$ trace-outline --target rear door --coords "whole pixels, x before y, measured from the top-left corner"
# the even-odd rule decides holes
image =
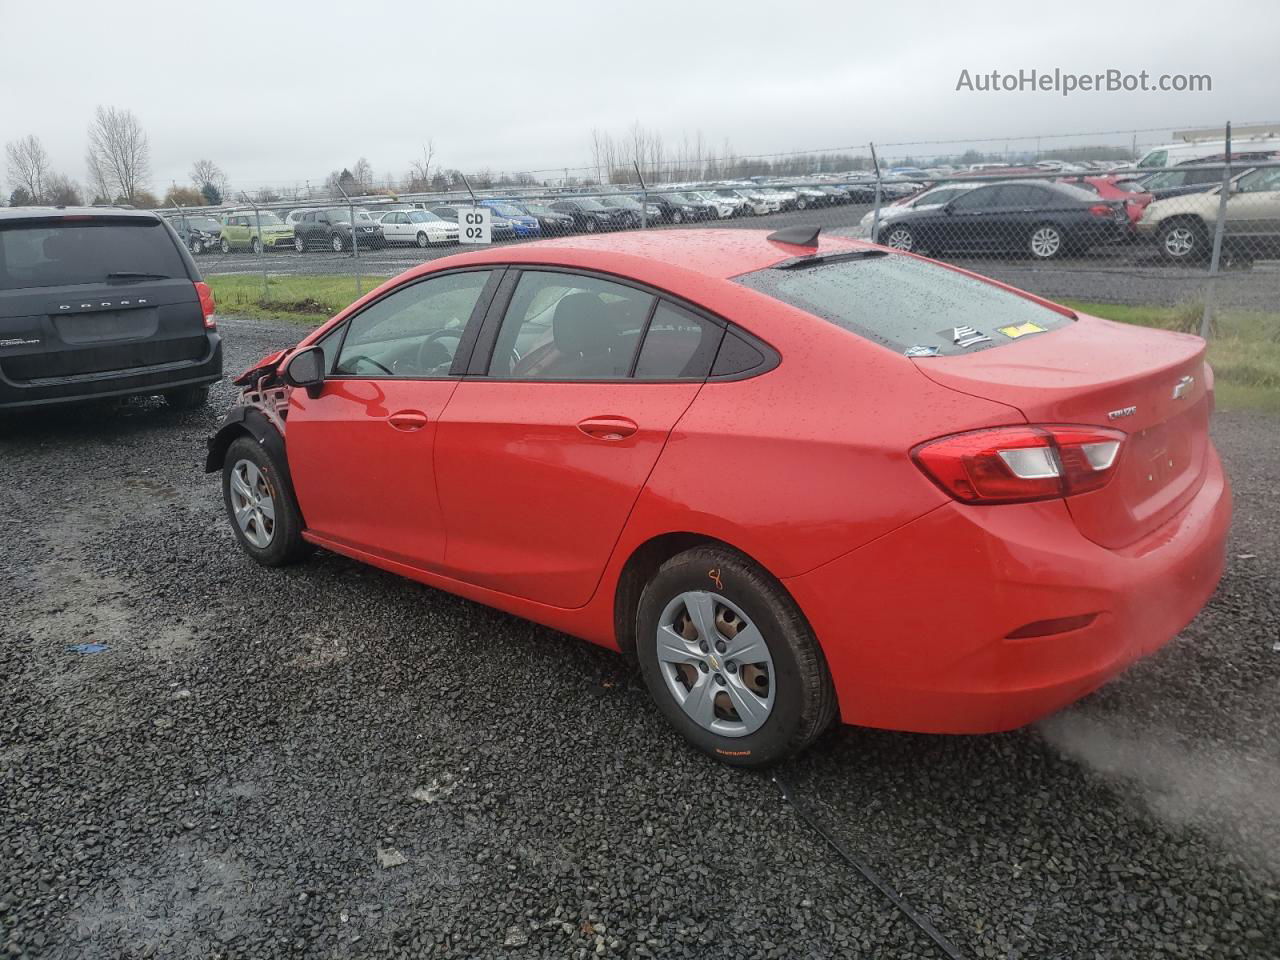
[[[166,225],[156,217],[69,216],[0,223],[0,376],[18,385],[42,385],[69,378],[198,360],[207,353],[209,345],[190,258]]]
[[[997,234],[993,227],[997,216],[998,192],[1001,188],[997,185],[977,188],[959,197],[947,207],[939,210],[926,221],[928,225],[929,241],[937,243],[945,249],[972,251],[985,251],[994,247]]]
[[[448,529],[446,573],[472,583],[553,606],[572,609],[589,601],[629,514],[672,429],[703,385],[723,331],[717,323],[667,304],[652,293],[600,277],[563,271],[531,270],[511,277],[510,303],[499,323],[500,295],[479,342],[471,375],[455,391],[440,427],[435,458],[440,494]]]
[[[482,269],[438,274],[401,286],[361,309],[321,342],[330,365],[318,397],[296,389],[290,396],[287,451],[293,484],[309,530],[338,544],[423,569],[438,568],[445,550],[445,537],[432,458],[441,416],[458,383],[468,344],[497,283],[494,270]]]

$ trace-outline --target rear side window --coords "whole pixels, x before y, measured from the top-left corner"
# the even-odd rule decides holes
[[[1071,324],[1072,319],[1014,293],[938,265],[900,255],[882,255],[795,267],[774,267],[740,276],[738,282],[893,350],[915,356],[958,355],[995,347],[1021,337],[1049,331]]]
[[[186,265],[168,229],[159,221],[140,219],[136,221],[108,220],[94,222],[38,221],[0,226],[0,290],[7,290],[109,282],[114,274],[146,274],[161,278],[189,278]]]
[[[719,345],[723,329],[716,324],[698,317],[686,310],[662,301],[658,305],[650,320],[636,364],[634,375],[637,379],[667,379],[704,378],[708,375]]]

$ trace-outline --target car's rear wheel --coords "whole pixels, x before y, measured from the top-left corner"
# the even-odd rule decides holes
[[[805,748],[829,726],[835,715],[834,689],[822,652],[802,613],[779,583],[746,557],[725,547],[698,547],[665,562],[642,592],[637,615],[637,653],[646,685],[666,718],[695,746],[719,760],[733,765],[756,767],[773,763]]]
[[[674,211],[671,216],[671,222],[674,224],[679,224],[683,223],[684,218],[680,211]]]
[[[257,237],[253,237],[251,241],[251,249],[254,254],[260,254],[263,248],[261,239]]]
[[[291,491],[281,480],[280,470],[261,445],[252,437],[242,436],[231,443],[226,453],[223,468],[223,488],[226,511],[240,545],[255,561],[267,566],[281,566],[300,560],[312,550],[301,536],[301,517]]]
[[[595,232],[597,228],[597,224],[595,220],[591,218],[587,218],[584,224],[584,228],[586,232],[591,233]]]
[[[341,252],[344,250],[345,246],[344,242],[340,234],[335,233],[331,239],[331,247],[334,252]]]
[[[1173,261],[1191,261],[1204,256],[1208,250],[1208,232],[1200,221],[1187,218],[1183,218],[1165,222],[1159,230],[1158,245],[1163,257]]]
[[[807,208],[808,204],[808,199],[802,196],[796,200],[796,209],[803,210]]]
[[[198,255],[202,253],[204,249],[202,242],[197,239],[191,241],[189,249],[193,255]]]
[[[1061,230],[1054,224],[1040,224],[1033,228],[1028,238],[1028,251],[1035,259],[1046,260],[1057,258],[1064,250],[1065,243]]]
[[[295,235],[293,244],[296,252],[301,253],[305,252],[306,245],[305,240],[301,236]]]
[[[224,255],[231,253],[232,247],[230,241],[225,237],[220,240],[220,247]]]
[[[916,241],[913,233],[910,228],[904,225],[891,225],[886,229],[882,229],[881,234],[882,238],[879,242],[894,249],[910,252],[915,249]]]
[[[168,405],[177,409],[193,409],[201,407],[207,403],[210,388],[206,385],[185,387],[167,391],[162,395]]]
[[[429,239],[426,233],[421,231],[417,233],[416,240],[417,246],[420,248],[426,248],[429,244]]]

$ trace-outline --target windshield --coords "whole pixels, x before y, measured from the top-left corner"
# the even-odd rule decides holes
[[[912,257],[889,255],[867,259],[845,260],[794,269],[769,268],[737,278],[745,285],[898,352],[921,351],[931,355],[950,355],[973,352],[1012,342],[1016,336],[1056,329],[1072,322],[1068,317],[1019,295],[979,279]],[[961,347],[957,330],[969,326],[986,339]]]
[[[548,207],[542,204],[526,203],[522,207],[528,214],[536,216],[554,216],[554,212]]]
[[[509,203],[494,203],[487,205],[496,213],[504,217],[519,217],[524,216],[521,210]]]
[[[339,223],[351,223],[351,215],[349,210],[341,208],[331,208],[323,212],[330,222]]]
[[[270,211],[242,211],[234,215],[236,216],[247,217],[250,226],[256,226],[259,222],[264,226],[274,224],[280,224],[284,222],[274,213]]]
[[[159,220],[137,218],[88,222],[31,221],[0,225],[0,290],[9,290],[107,282],[109,274],[149,274],[161,278],[189,278],[186,267],[173,236]]]
[[[180,218],[174,218],[171,222],[180,229],[184,224],[187,229],[204,231],[209,232],[217,232],[221,230],[221,225],[219,221],[212,217],[188,217],[184,219]]]
[[[602,211],[608,209],[602,204],[596,200],[588,198],[583,198],[575,201],[583,210],[594,211]]]

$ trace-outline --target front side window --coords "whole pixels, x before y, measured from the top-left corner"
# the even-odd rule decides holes
[[[1137,165],[1142,168],[1156,168],[1165,166],[1168,156],[1167,151],[1162,150],[1154,151],[1143,158]]]
[[[336,376],[430,378],[447,376],[466,326],[490,276],[490,271],[471,271],[437,277],[409,285],[377,301],[351,319],[333,372]]]
[[[1237,183],[1238,191],[1242,193],[1265,192],[1280,190],[1280,167],[1270,167],[1257,169],[1240,178]]]
[[[620,284],[587,276],[554,272],[529,271],[522,274],[499,331],[488,374],[500,378],[560,380],[623,379],[630,375],[632,362],[655,299],[652,295]]]

